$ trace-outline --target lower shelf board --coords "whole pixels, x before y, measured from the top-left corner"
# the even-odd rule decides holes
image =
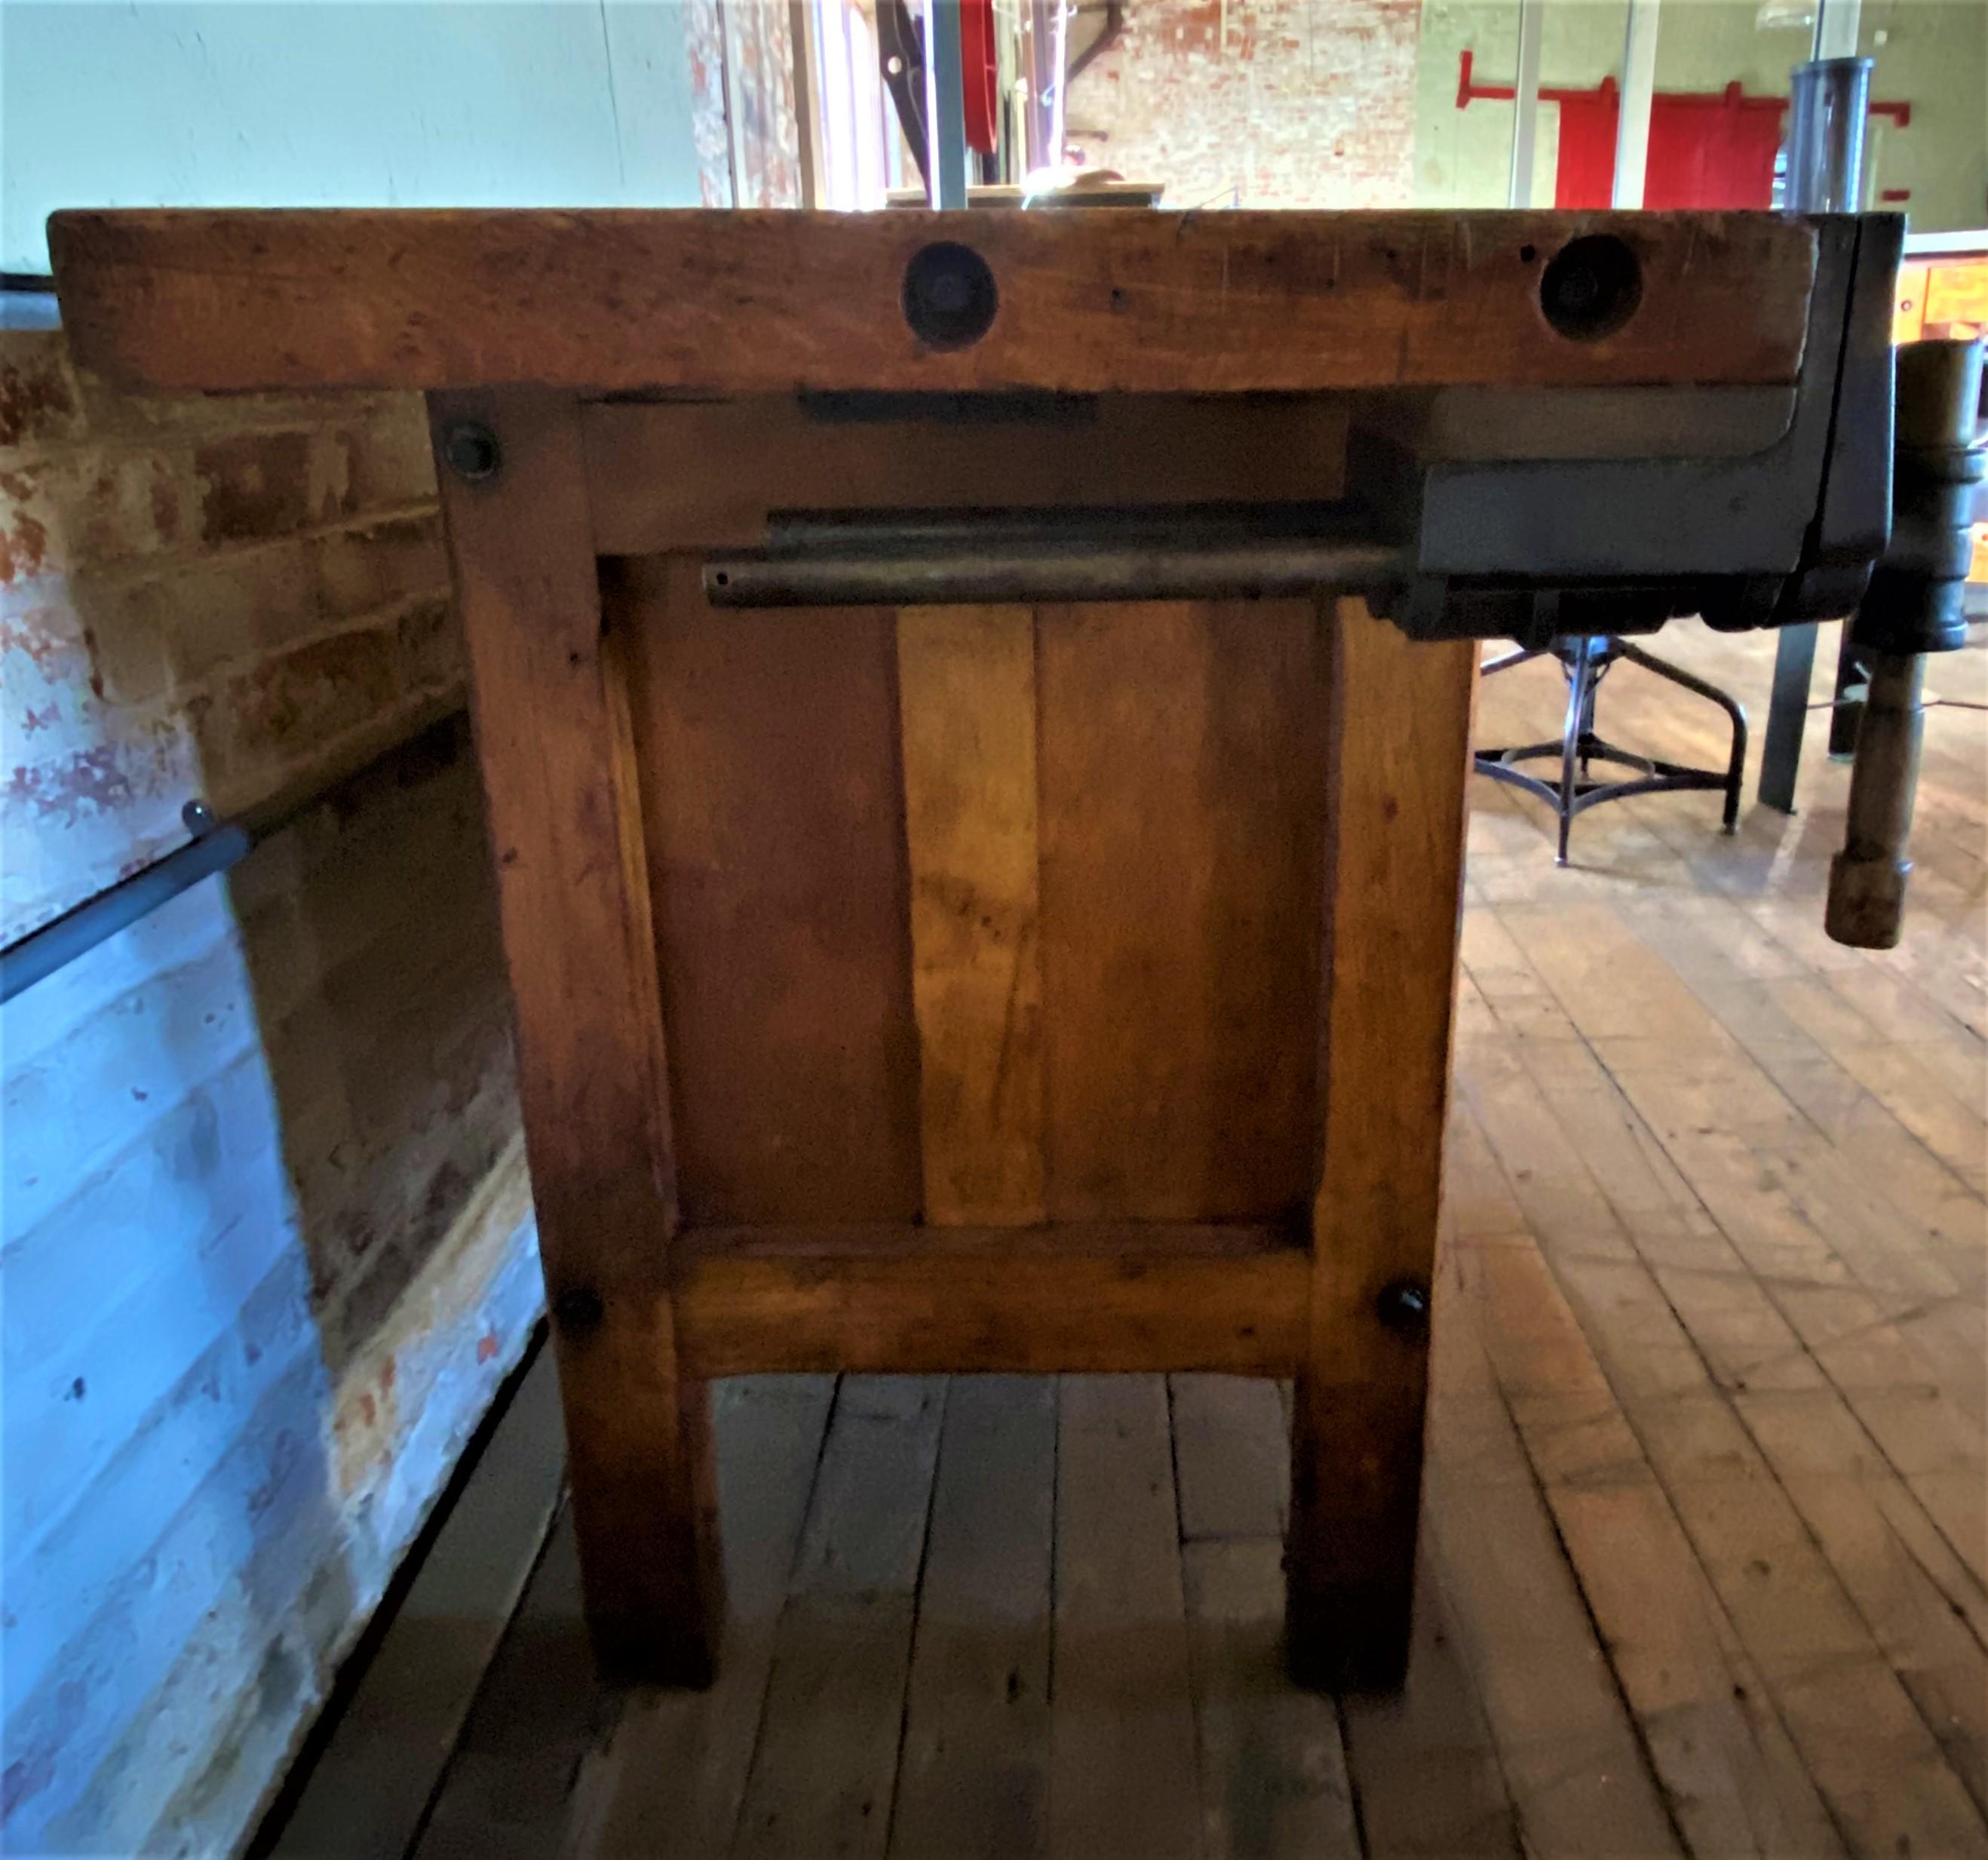
[[[918,1224],[688,1229],[674,1242],[674,1304],[680,1344],[688,1373],[704,1378],[757,1371],[1028,1372],[1205,1370],[1276,1376],[1293,1372],[1303,1348],[1309,1309],[1311,1260],[1303,1238],[1286,1227],[1264,1224],[1069,1223],[1029,1229],[928,1227]]]

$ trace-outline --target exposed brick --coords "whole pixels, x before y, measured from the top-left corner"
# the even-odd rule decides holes
[[[326,533],[313,542],[313,555],[320,604],[326,614],[342,617],[360,615],[416,596],[445,594],[448,585],[448,572],[438,514],[425,513]]]
[[[1070,89],[1067,137],[1094,167],[1166,184],[1168,205],[1344,208],[1405,206],[1411,201],[1419,0],[1255,0],[1246,6],[1205,0],[1141,0],[1125,8],[1122,35]]]
[[[0,343],[0,448],[24,448],[49,445],[79,437],[85,429],[80,392],[68,361],[66,341],[59,330],[8,332]]]
[[[224,736],[230,788],[250,779],[257,766],[290,766],[336,736],[367,722],[388,706],[397,693],[397,629],[391,625],[354,628],[309,642],[232,676],[215,695],[215,711],[208,719]]]
[[[143,802],[183,793],[186,780],[184,735],[178,719],[164,712],[134,712],[122,716],[116,734],[85,746],[62,748],[52,759],[17,760],[9,756],[0,795],[7,805],[10,830],[23,835],[53,827],[73,827],[89,816],[123,814]]]
[[[324,629],[327,622],[317,596],[309,541],[299,539],[250,550],[171,560],[138,576],[78,578],[73,595],[94,637],[106,651],[131,652],[144,641],[157,648],[181,689],[190,688],[225,662],[286,648]]]
[[[313,482],[313,435],[298,431],[239,434],[206,441],[194,453],[194,465],[199,486],[202,539],[211,544],[289,534],[323,518],[327,494]]]
[[[432,451],[424,405],[418,397],[407,394],[387,404],[365,427],[341,435],[349,456],[349,475],[344,488],[344,507],[353,513],[394,509],[434,499],[438,495]]]
[[[222,888],[203,886],[10,1006],[5,1072],[8,1423],[42,1474],[7,1500],[8,1838],[24,1852],[223,1852],[236,1843],[317,1689],[314,1659],[350,1645],[536,1310],[505,993],[472,758],[404,753],[269,843]],[[203,793],[225,813],[411,734],[462,676],[421,403],[410,395],[130,397],[69,370],[59,334],[0,333],[0,935],[10,940],[184,842],[181,803]],[[197,945],[169,929],[176,914],[207,908],[220,931]],[[362,1451],[346,1451],[362,1396],[374,1405]]]
[[[182,543],[188,534],[188,486],[175,459],[155,451],[89,447],[29,459],[0,470],[0,586],[32,577],[156,555]]]
[[[408,688],[431,691],[461,683],[467,673],[463,648],[451,602],[444,595],[419,603],[404,614],[397,624],[397,651],[402,681]]]

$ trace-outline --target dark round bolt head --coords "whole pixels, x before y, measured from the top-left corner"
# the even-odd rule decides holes
[[[553,1315],[561,1330],[570,1335],[583,1335],[598,1327],[604,1315],[604,1306],[600,1294],[590,1287],[575,1287],[560,1292],[553,1301]]]
[[[1429,1297],[1428,1287],[1419,1281],[1405,1279],[1391,1283],[1381,1290],[1377,1300],[1377,1313],[1384,1324],[1401,1335],[1417,1338],[1425,1331],[1428,1323]]]
[[[501,464],[501,449],[497,438],[489,428],[478,423],[464,422],[451,426],[443,436],[442,455],[450,469],[467,482],[479,482],[495,476]]]

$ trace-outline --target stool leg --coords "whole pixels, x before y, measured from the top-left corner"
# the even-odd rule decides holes
[[[1560,791],[1557,866],[1567,866],[1574,800],[1577,792],[1579,748],[1591,696],[1592,641],[1584,634],[1577,640],[1568,668],[1569,698],[1564,729],[1562,769]]]
[[[1719,706],[1727,715],[1732,731],[1732,744],[1724,791],[1723,829],[1729,834],[1736,830],[1749,739],[1748,725],[1743,706],[1719,688],[1625,640],[1618,643],[1618,656]]]

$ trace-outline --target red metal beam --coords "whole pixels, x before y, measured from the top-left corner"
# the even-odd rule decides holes
[[[1785,110],[1788,99],[1774,95],[1746,93],[1736,79],[1720,90],[1701,92],[1659,92],[1656,96],[1666,103],[1749,110]],[[1474,53],[1466,48],[1459,53],[1459,79],[1456,107],[1461,110],[1473,100],[1515,100],[1516,93],[1513,85],[1479,84],[1473,79]],[[1538,93],[1540,100],[1554,101],[1603,100],[1617,93],[1616,79],[1608,75],[1591,89],[1542,86]],[[1868,107],[1868,114],[1891,117],[1900,128],[1910,126],[1912,106],[1905,101],[1872,101]]]

